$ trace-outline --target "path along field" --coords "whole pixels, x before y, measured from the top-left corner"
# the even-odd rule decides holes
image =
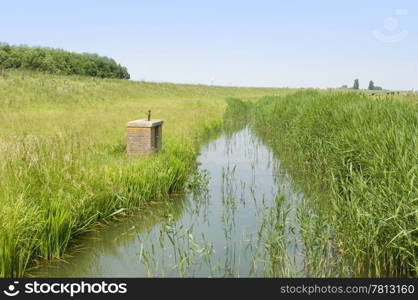
[[[92,223],[123,215],[144,202],[182,189],[194,168],[198,147],[208,132],[221,128],[223,115],[226,105],[225,98],[257,99],[263,96],[290,92],[283,89],[243,88],[153,83],[71,76],[57,76],[34,73],[10,71],[0,75],[0,277],[22,276],[27,266],[35,260],[61,257],[67,248],[70,240],[86,231]],[[125,123],[131,120],[145,118],[148,109],[152,109],[152,117],[165,120],[163,131],[164,145],[162,153],[156,157],[145,159],[128,159],[125,153]]]

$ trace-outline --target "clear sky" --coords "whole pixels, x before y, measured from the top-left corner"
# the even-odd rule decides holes
[[[351,86],[355,78],[359,78],[361,88],[366,88],[370,78],[377,85],[393,89],[418,89],[418,1],[360,1],[356,0],[342,1],[307,1],[298,0],[284,1],[244,0],[234,1],[222,0],[193,1],[131,0],[74,0],[68,1],[46,0],[28,1],[14,0],[0,2],[0,41],[8,43],[47,46],[79,52],[90,52],[111,57],[127,67],[133,80],[161,81],[223,85],[291,87],[336,87],[346,84]]]

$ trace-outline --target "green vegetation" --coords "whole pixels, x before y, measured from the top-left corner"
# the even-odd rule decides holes
[[[374,82],[371,80],[370,82],[369,80],[368,90],[381,91],[383,90],[383,88],[379,86],[375,86]],[[354,82],[353,87],[351,89],[355,90],[359,90],[360,88],[360,86],[359,79],[355,79]],[[346,85],[341,86],[342,89],[346,89],[349,87]]]
[[[254,126],[256,131],[273,150],[293,176],[303,186],[305,191],[316,204],[317,212],[323,215],[331,226],[339,251],[351,264],[356,276],[399,276],[407,274],[417,277],[418,267],[417,261],[418,252],[418,107],[410,101],[395,101],[390,98],[382,98],[374,99],[358,93],[321,93],[307,90],[290,96],[278,97],[268,97],[257,103],[254,109]]]
[[[359,80],[357,79],[356,78],[353,85],[353,89],[356,90],[358,90],[360,86],[359,84]]]
[[[369,83],[368,90],[382,90],[382,87],[378,86],[375,86],[373,81],[370,81]]]
[[[0,277],[23,276],[28,267],[41,260],[62,257],[74,238],[90,230],[92,225],[123,216],[144,208],[148,202],[185,190],[196,169],[196,158],[199,146],[224,126],[230,131],[239,129],[250,122],[256,133],[280,160],[281,169],[289,172],[307,196],[296,207],[305,254],[309,258],[308,275],[320,276],[337,274],[333,270],[342,270],[340,274],[358,276],[417,276],[418,238],[418,105],[416,94],[385,97],[370,97],[362,93],[352,91],[336,92],[295,91],[283,89],[216,87],[139,82],[79,76],[65,76],[24,71],[7,70],[0,77]],[[264,225],[259,246],[268,249],[266,276],[292,275],[290,263],[283,254],[288,244],[284,237],[290,229],[288,222],[288,203],[279,195],[272,209],[259,212]],[[125,125],[127,121],[146,117],[148,109],[152,110],[154,118],[164,119],[164,147],[159,155],[138,159],[130,158],[125,155]],[[234,208],[234,203],[224,202],[228,207]]]
[[[110,78],[129,79],[130,76],[126,68],[116,63],[113,59],[92,54],[85,53],[81,54],[66,51],[59,49],[44,48],[40,47],[16,46],[12,46],[4,43],[0,43],[0,70],[9,69],[18,69],[35,70],[54,74],[71,75],[81,75],[105,78]]]
[[[225,97],[256,99],[266,95],[288,93],[288,90],[165,84],[76,76],[63,76],[17,71],[6,71],[0,77],[0,268],[0,277],[23,276],[28,266],[37,260],[61,257],[72,239],[89,230],[91,224],[108,220],[126,214],[152,199],[160,198],[184,188],[188,179],[195,169],[195,159],[199,145],[209,133],[220,128],[225,107]],[[147,109],[152,109],[153,117],[164,119],[164,144],[161,154],[144,159],[130,159],[125,154],[125,125],[127,121],[146,117]]]

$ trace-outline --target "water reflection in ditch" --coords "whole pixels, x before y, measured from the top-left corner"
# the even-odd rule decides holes
[[[63,261],[53,262],[32,271],[29,275],[49,277],[259,277],[342,276],[341,260],[335,253],[335,248],[329,233],[330,229],[312,212],[300,191],[295,191],[288,176],[280,170],[280,162],[274,159],[270,151],[252,134],[248,127],[231,135],[223,136],[203,147],[198,159],[205,184],[201,190],[182,196],[175,197],[163,202],[150,204],[135,216],[92,233],[80,240],[83,249],[74,253]]]

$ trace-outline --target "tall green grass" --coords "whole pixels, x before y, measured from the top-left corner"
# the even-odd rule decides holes
[[[181,190],[194,169],[196,149],[192,144],[175,141],[168,143],[162,153],[157,156],[141,159],[127,159],[123,150],[113,153],[106,158],[90,149],[93,153],[86,153],[83,141],[74,137],[70,139],[65,136],[21,142],[22,148],[17,150],[12,156],[3,161],[1,166],[4,176],[1,183],[0,214],[1,233],[0,238],[0,275],[5,276],[22,276],[29,262],[33,259],[40,258],[46,259],[62,257],[71,239],[85,232],[92,223],[108,220],[112,217],[126,213],[151,199],[167,197],[171,193]]]
[[[273,148],[276,154],[313,199],[319,197],[317,205],[322,214],[327,216],[337,241],[337,246],[340,252],[351,264],[356,276],[417,276],[418,240],[418,107],[412,103],[397,101],[390,98],[379,98],[375,99],[356,93],[327,93],[311,91],[306,91],[283,97],[268,97],[257,103],[254,108],[254,127],[263,140]]]
[[[0,74],[0,277],[23,276],[28,266],[39,260],[61,257],[73,238],[89,230],[92,224],[105,221],[126,214],[152,199],[165,197],[183,189],[195,169],[195,158],[198,152],[198,147],[211,133],[220,129],[226,104],[224,99],[228,97],[254,98],[270,94],[286,92],[281,90],[152,83],[110,79],[102,79],[78,76],[60,76],[29,72],[7,71]],[[164,119],[163,150],[159,155],[141,159],[128,158],[125,153],[125,125],[128,121],[145,117],[148,109],[152,110],[153,118]]]

